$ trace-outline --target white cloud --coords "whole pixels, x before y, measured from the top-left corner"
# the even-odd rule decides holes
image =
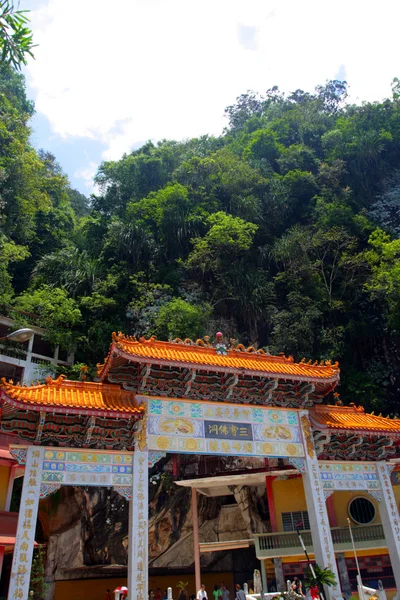
[[[74,176],[82,180],[85,187],[88,193],[97,193],[98,191],[97,186],[93,186],[93,179],[97,171],[98,166],[95,162],[91,162],[87,165],[77,170],[74,174]]]
[[[35,42],[39,45],[35,50],[36,59],[28,64],[28,79],[36,94],[36,109],[47,117],[55,134],[64,138],[75,136],[94,139],[106,144],[104,159],[118,158],[141,140],[169,138],[179,139],[209,133],[219,134],[225,124],[223,109],[249,88],[262,92],[276,84],[285,91],[301,88],[308,90],[334,76],[340,67],[345,68],[353,101],[380,99],[390,94],[390,80],[400,73],[397,44],[400,5],[390,0],[383,0],[378,4],[368,0],[338,0],[334,3],[317,0],[247,0],[116,0],[112,4],[107,0],[48,0],[32,13]],[[238,29],[257,33],[250,52],[239,42]],[[86,174],[94,165],[82,169]]]

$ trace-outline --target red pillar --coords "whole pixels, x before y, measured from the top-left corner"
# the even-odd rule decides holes
[[[326,504],[330,525],[332,527],[336,527],[338,526],[336,514],[333,501],[333,494],[332,494],[327,498],[326,503]]]
[[[19,465],[16,464],[11,466],[9,475],[8,486],[5,504],[4,509],[6,511],[10,511],[11,500],[15,476],[17,469]],[[3,562],[5,550],[5,546],[0,546],[0,578],[1,578]]]
[[[277,532],[277,524],[275,508],[273,494],[273,481],[276,477],[268,476],[266,478],[266,485],[267,497],[269,512],[271,528],[272,532]]]
[[[5,550],[5,546],[0,546],[0,577],[1,575],[3,563],[3,561]]]
[[[273,481],[277,478],[272,476],[266,476],[266,487],[268,504],[270,519],[270,523],[272,532],[278,531],[276,514],[274,501],[273,494]],[[285,583],[282,562],[282,558],[273,558],[272,561],[274,565],[276,584],[278,590],[281,590],[285,589]]]
[[[180,455],[178,454],[173,454],[173,475],[174,479],[175,479],[179,478],[180,474]]]

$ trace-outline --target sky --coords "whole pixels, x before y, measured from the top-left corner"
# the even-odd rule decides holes
[[[380,100],[391,95],[390,83],[395,76],[400,76],[400,54],[398,48],[398,24],[400,16],[400,3],[393,0],[335,0],[130,0],[20,0],[20,8],[29,9],[36,48],[25,70],[29,97],[35,101],[36,113],[31,123],[33,129],[32,140],[35,146],[53,152],[75,188],[86,194],[93,192],[93,177],[102,160],[115,160],[149,140],[182,139],[208,134],[219,135],[226,125],[225,107],[235,102],[235,98],[250,89],[263,93],[274,85],[287,92],[300,88],[308,91],[330,79],[336,78],[348,81],[351,102]]]

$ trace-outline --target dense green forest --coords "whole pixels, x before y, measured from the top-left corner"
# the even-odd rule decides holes
[[[286,96],[274,87],[261,96],[249,91],[226,109],[227,124],[222,136],[147,144],[116,161],[102,163],[96,177],[98,193],[88,199],[72,188],[53,155],[34,149],[30,142],[29,120],[35,107],[26,97],[23,76],[4,64],[0,71],[0,302],[9,312],[12,307],[35,315],[34,320],[48,330],[51,341],[75,348],[77,361],[93,366],[106,355],[112,330],[133,334],[155,334],[158,338],[211,336],[218,330],[242,342],[303,358],[340,360],[341,368],[343,402],[355,402],[385,414],[399,414],[400,360],[400,88],[398,80],[393,81],[393,97],[380,103],[347,104],[347,84],[335,80],[318,87],[312,95],[298,90]]]

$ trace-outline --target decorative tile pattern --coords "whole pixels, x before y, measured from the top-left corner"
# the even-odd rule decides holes
[[[127,500],[130,501],[132,497],[132,489],[128,487],[120,486],[115,486],[114,489],[116,491],[121,495]]]
[[[301,473],[305,473],[306,471],[306,463],[305,459],[301,458],[289,458],[288,461]]]
[[[56,485],[95,486],[115,486],[122,493],[122,487],[127,489],[123,492],[126,497],[130,496],[133,483],[133,453],[79,450],[62,450],[51,448],[44,448],[44,459],[42,463],[42,474],[41,479],[44,491],[48,493],[52,486]]]
[[[25,448],[11,448],[10,450],[10,454],[16,459],[19,465],[25,465],[26,463],[27,449]]]
[[[334,490],[332,489],[324,489],[323,491],[325,500],[327,500],[334,492]]]
[[[157,451],[149,451],[148,454],[149,460],[148,464],[149,468],[151,468],[161,459],[166,457],[166,453],[165,452]]]
[[[60,483],[42,483],[40,487],[40,498],[43,498],[49,495],[50,495],[59,489],[60,489],[61,485]]]
[[[369,491],[380,490],[380,486],[375,463],[351,462],[320,462],[319,465],[321,478],[324,489],[341,490],[362,490]]]
[[[376,501],[381,502],[383,499],[382,491],[380,490],[368,490],[369,495],[375,499]]]
[[[221,404],[214,402],[197,402],[170,400],[148,399],[148,439],[149,449],[154,451],[205,454],[293,457],[298,458],[304,457],[304,451],[297,411],[246,406],[234,404]]]

